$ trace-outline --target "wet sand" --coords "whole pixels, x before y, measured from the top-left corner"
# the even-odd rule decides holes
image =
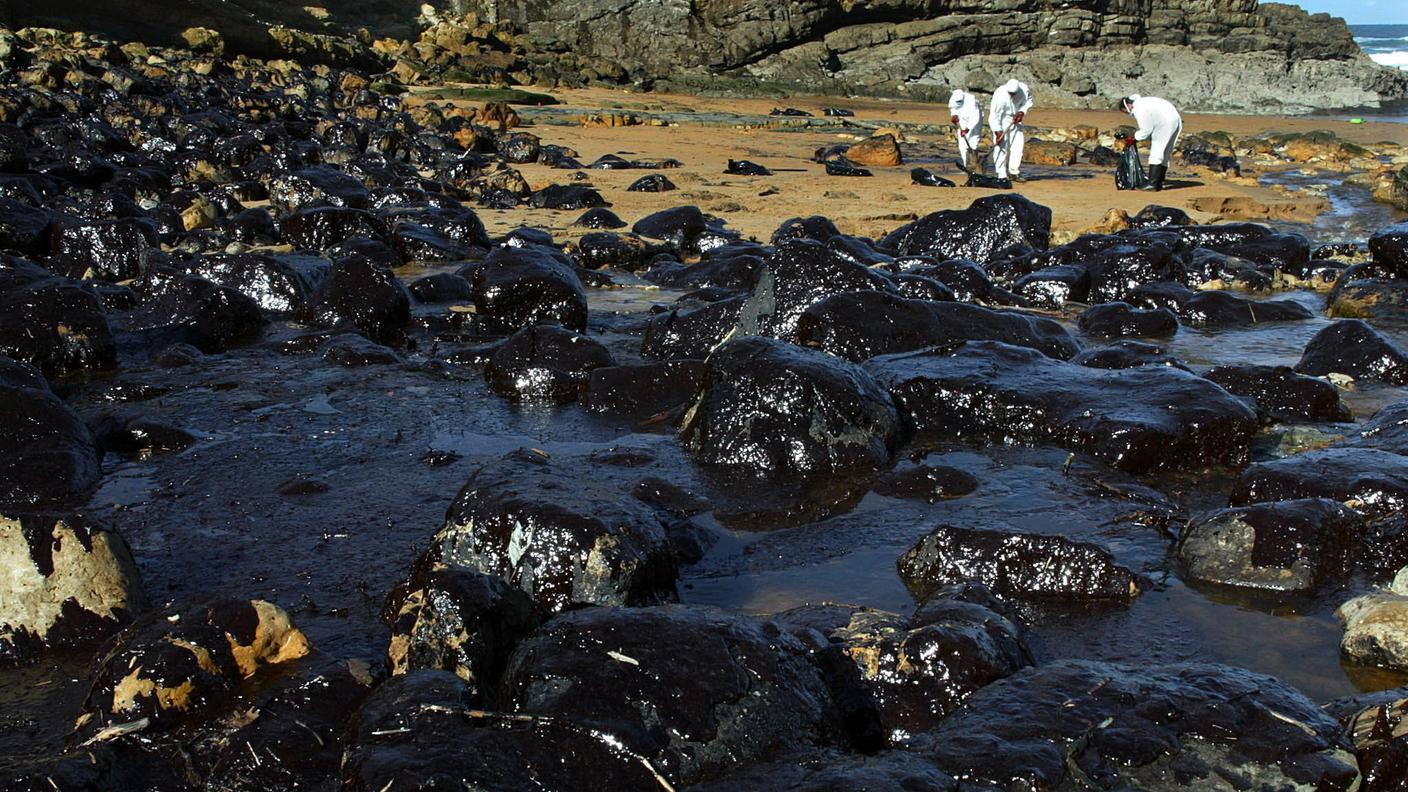
[[[968,206],[975,198],[995,193],[986,189],[921,187],[910,182],[910,168],[920,165],[961,184],[964,176],[953,163],[957,151],[952,135],[905,132],[903,166],[870,168],[873,178],[829,177],[811,155],[822,146],[851,142],[870,133],[864,127],[811,129],[719,124],[714,114],[731,113],[761,121],[773,107],[795,107],[822,117],[823,106],[852,109],[859,124],[947,125],[947,107],[923,103],[844,98],[734,99],[632,93],[618,90],[590,89],[553,92],[563,104],[552,112],[558,118],[566,107],[595,112],[658,114],[673,118],[709,114],[709,125],[684,123],[674,126],[581,127],[539,122],[527,128],[545,142],[575,149],[585,164],[608,152],[639,159],[678,158],[685,166],[663,172],[679,189],[662,194],[625,192],[625,188],[647,170],[589,170],[590,180],[628,223],[664,207],[695,203],[746,235],[763,240],[787,217],[826,214],[846,233],[877,237],[927,212]],[[1060,167],[1029,164],[1022,168],[1029,181],[1017,185],[1017,191],[1054,210],[1054,229],[1069,234],[1098,225],[1112,208],[1133,214],[1150,202],[1182,208],[1199,221],[1243,219],[1311,221],[1327,204],[1319,197],[1256,184],[1258,170],[1244,166],[1244,179],[1231,178],[1175,163],[1167,177],[1173,188],[1158,194],[1115,190],[1113,168],[1080,165]],[[1332,119],[1209,115],[1187,115],[1184,124],[1187,132],[1224,131],[1239,137],[1274,132],[1305,132],[1325,128],[1348,140],[1367,145],[1385,142],[1408,146],[1408,127],[1384,122],[1357,124]],[[483,211],[482,215],[491,233],[501,233],[523,224],[538,225],[568,239],[582,232],[570,225],[579,212],[520,209],[508,212]],[[1029,137],[1038,137],[1040,129],[1092,125],[1104,132],[1130,122],[1130,117],[1117,111],[1044,110],[1038,106],[1028,117]],[[534,164],[517,166],[534,189],[553,183],[570,183],[570,172]],[[722,173],[729,158],[752,160],[775,171],[771,177],[742,177]]]

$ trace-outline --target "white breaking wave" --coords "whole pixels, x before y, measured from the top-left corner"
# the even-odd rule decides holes
[[[1408,51],[1396,51],[1392,52],[1370,53],[1370,58],[1381,65],[1396,67],[1403,69],[1408,70]]]

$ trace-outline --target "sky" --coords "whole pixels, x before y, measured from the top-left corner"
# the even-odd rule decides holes
[[[1346,19],[1349,24],[1408,24],[1408,3],[1403,0],[1298,0],[1295,4],[1311,12],[1326,12]]]

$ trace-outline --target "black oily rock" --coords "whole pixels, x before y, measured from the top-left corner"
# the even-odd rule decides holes
[[[688,252],[701,253],[725,243],[723,236],[728,236],[718,219],[705,215],[697,206],[687,205],[658,211],[638,220],[632,227],[633,232],[643,237],[661,240],[674,249]]]
[[[219,221],[217,226],[229,241],[252,245],[273,245],[279,242],[280,234],[272,216],[263,208],[248,208],[240,211]]]
[[[1161,282],[1143,285],[1128,292],[1128,301],[1133,305],[1149,308],[1164,307],[1175,311],[1182,323],[1188,326],[1210,329],[1243,326],[1268,322],[1297,321],[1313,318],[1314,314],[1309,308],[1293,300],[1252,300],[1220,290],[1195,291],[1176,283]]]
[[[108,416],[90,428],[103,450],[123,454],[152,454],[180,452],[196,443],[198,438],[190,432],[168,423],[148,417]]]
[[[869,177],[873,175],[870,170],[855,165],[843,157],[839,159],[827,160],[824,164],[825,173],[830,176],[853,177]]]
[[[96,485],[101,475],[99,450],[90,430],[67,405],[50,391],[41,373],[25,364],[0,357],[0,429],[0,508],[8,509],[57,506],[80,500]]]
[[[727,467],[746,475],[768,478],[776,476],[828,476],[877,470],[887,465],[901,438],[902,424],[891,399],[867,372],[854,364],[778,341],[754,336],[731,340],[716,349],[708,358],[708,372],[680,434],[681,443],[699,462]]]
[[[600,342],[556,325],[534,325],[522,328],[509,337],[491,356],[484,370],[485,379],[494,391],[509,398],[521,401],[562,404],[576,401],[591,371],[613,363],[610,352]]]
[[[1346,438],[1344,445],[1378,449],[1408,456],[1408,401],[1400,401],[1384,406],[1372,417]]]
[[[992,341],[969,341],[955,349],[938,349],[873,358],[864,365],[891,393],[902,412],[907,413],[920,437],[938,440],[981,440],[1004,443],[1054,443],[1089,454],[1114,467],[1131,472],[1245,464],[1258,423],[1253,410],[1221,388],[1195,375],[1170,367],[1145,367],[1117,370],[1097,369],[1058,361],[1033,350]]]
[[[1016,245],[1023,245],[1040,250],[1046,248],[1049,240],[1052,214],[1050,209],[1039,205],[1020,195],[1004,194],[977,199],[966,209],[935,212],[896,230],[882,240],[881,246],[903,255],[931,255],[939,259],[964,258],[980,263],[991,261],[998,252]]]
[[[332,265],[325,259],[313,256],[292,254],[272,255],[253,253],[202,255],[181,264],[184,269],[219,285],[235,289],[253,299],[265,311],[276,315],[291,313],[301,308],[326,277]]]
[[[388,238],[388,229],[383,221],[366,210],[343,207],[313,207],[301,209],[283,219],[280,225],[280,231],[284,241],[296,249],[323,251],[339,243],[355,238],[384,240]]]
[[[587,209],[595,207],[606,207],[610,205],[595,188],[582,185],[558,185],[554,184],[543,188],[533,193],[529,201],[534,208],[556,210],[568,210]]]
[[[728,159],[724,173],[733,175],[756,176],[769,176],[773,175],[771,170],[764,166],[747,160],[740,160]]]
[[[514,330],[533,324],[556,323],[572,330],[581,331],[587,327],[587,298],[581,283],[572,266],[553,252],[535,247],[526,248],[502,247],[494,250],[481,265],[474,268],[470,279],[474,290],[474,302],[478,313],[497,321]]]
[[[1155,344],[1124,339],[1105,346],[1086,349],[1071,359],[1071,363],[1082,366],[1100,369],[1126,369],[1144,366],[1169,366],[1185,370],[1189,370],[1185,364],[1162,347]]]
[[[1221,245],[1213,248],[1221,252],[1252,262],[1261,268],[1286,272],[1303,272],[1310,259],[1310,244],[1306,237],[1300,234],[1284,233],[1276,233],[1254,239]]]
[[[473,299],[473,289],[468,279],[456,273],[445,272],[429,275],[411,282],[407,288],[415,299],[421,303],[470,303]]]
[[[672,259],[657,257],[651,261],[649,268],[639,273],[641,278],[662,287],[682,289],[701,289],[714,287],[734,292],[754,289],[758,282],[764,265],[764,259],[760,252],[751,250],[731,252],[732,248],[726,247],[713,251],[696,263],[682,264]]]
[[[975,491],[979,486],[977,478],[963,470],[947,466],[921,464],[896,469],[883,475],[876,480],[872,488],[875,493],[886,496],[914,500],[923,500],[931,503],[963,496]]]
[[[948,585],[962,583],[981,583],[999,596],[1041,600],[1129,600],[1139,595],[1141,587],[1135,573],[1117,564],[1106,549],[1090,543],[1073,541],[1061,536],[1017,533],[941,525],[905,552],[897,562],[898,571],[908,590],[920,600]]]
[[[707,367],[702,361],[682,360],[624,366],[610,366],[593,369],[583,390],[582,400],[585,407],[594,412],[619,414],[639,418],[649,417],[688,404],[694,397],[705,378]]]
[[[956,183],[946,178],[941,177],[929,170],[924,168],[915,168],[910,171],[911,180],[914,184],[933,187],[955,187]]]
[[[877,721],[885,745],[900,746],[915,735],[933,728],[976,690],[1033,663],[1019,625],[988,606],[993,596],[979,585],[953,597],[962,587],[949,587],[926,600],[912,617],[866,608],[841,605],[806,606],[774,615],[775,620],[820,632],[829,642],[823,649],[840,653],[843,673],[830,675],[835,697],[850,724],[865,720]]]
[[[555,244],[551,233],[544,229],[526,226],[519,226],[511,231],[504,237],[502,242],[503,246],[514,248],[528,248],[532,247],[553,248]],[[567,259],[559,259],[565,262]]]
[[[1205,372],[1204,376],[1234,395],[1251,399],[1258,414],[1268,421],[1326,421],[1337,422],[1351,420],[1350,410],[1341,402],[1338,390],[1334,385],[1323,380],[1301,375],[1286,366],[1230,365],[1216,367]]]
[[[966,303],[910,299],[878,291],[858,291],[830,296],[808,307],[796,323],[796,343],[817,348],[847,360],[859,362],[876,356],[910,351],[968,340],[992,340],[1033,349],[1045,355],[1062,360],[1069,359],[1079,351],[1079,346],[1066,329],[1054,320],[1012,311],[994,310]]]
[[[47,512],[0,514],[0,555],[8,559],[5,580],[0,591],[0,661],[17,661],[54,648],[91,648],[130,622],[146,604],[140,576],[128,545],[121,536],[92,516]]]
[[[1328,448],[1305,451],[1286,458],[1257,463],[1247,469],[1231,492],[1229,505],[1240,506],[1253,503],[1311,498],[1327,498],[1347,505],[1371,517],[1381,517],[1408,505],[1408,457],[1372,448],[1333,446]]]
[[[1130,227],[1135,229],[1158,228],[1169,226],[1191,225],[1191,219],[1187,213],[1181,209],[1151,204],[1146,206],[1130,218]]]
[[[514,133],[502,136],[498,141],[496,147],[499,154],[509,163],[519,164],[535,162],[539,157],[541,146],[538,137],[529,133]]]
[[[610,210],[604,207],[598,207],[586,211],[573,222],[574,226],[603,230],[612,230],[625,227],[626,223]]]
[[[898,274],[892,278],[898,289],[900,296],[912,299],[951,302],[957,301],[957,297],[952,289],[940,282],[924,276],[909,274]]]
[[[146,613],[99,659],[91,687],[79,718],[78,737],[92,737],[108,726],[146,718],[155,730],[173,727],[190,718],[212,714],[240,691],[248,679],[278,673],[274,667],[302,658],[312,650],[305,635],[294,625],[285,611],[267,601],[216,598]]]
[[[408,220],[403,220],[394,224],[389,235],[391,247],[395,250],[399,259],[409,263],[426,263],[454,261],[480,257],[487,252],[485,248],[472,246],[450,238],[438,231]]]
[[[752,792],[851,792],[859,790],[866,792],[958,792],[958,782],[925,759],[905,750],[896,750],[872,755],[848,753],[832,750],[785,754],[776,760],[745,765],[720,779],[689,786],[690,792],[736,792],[743,789]]]
[[[52,227],[56,217],[47,210],[7,198],[0,198],[0,250],[6,250],[29,256],[42,256],[48,253]]]
[[[1021,302],[1015,295],[997,286],[989,274],[977,263],[963,259],[948,259],[938,262],[927,256],[907,259],[899,259],[899,263],[905,273],[926,277],[938,281],[953,290],[956,300],[989,305],[1013,305]]]
[[[1354,746],[1363,780],[1362,792],[1394,792],[1402,789],[1408,778],[1408,692],[1400,688],[1391,700],[1369,705],[1349,719],[1347,729]]]
[[[1301,693],[1271,677],[1212,663],[1136,667],[1084,660],[1056,660],[1001,679],[972,695],[962,708],[925,739],[921,752],[946,771],[980,788],[1010,790],[1089,788],[1112,789],[1282,789],[1351,790],[1359,779],[1355,761],[1338,724]]]
[[[644,240],[634,235],[605,232],[593,232],[584,235],[576,241],[576,257],[582,267],[593,269],[607,267],[616,267],[633,271],[639,269],[653,252]]]
[[[1105,337],[1137,336],[1142,337],[1168,337],[1176,334],[1178,326],[1177,316],[1167,308],[1147,309],[1137,309],[1124,302],[1108,302],[1100,305],[1095,305],[1083,312],[1078,319],[1078,327],[1087,335]]]
[[[83,222],[65,222],[56,226],[51,239],[49,266],[57,272],[77,278],[113,281],[124,281],[139,277],[146,271],[150,258],[161,249],[155,225],[148,220],[139,218],[124,218],[115,220],[98,220]]]
[[[358,179],[325,165],[274,175],[269,179],[267,187],[270,204],[282,215],[288,215],[305,207],[318,206],[335,206],[367,209],[371,197],[365,185]]]
[[[1343,318],[1320,330],[1308,343],[1300,360],[1295,367],[1296,372],[1313,376],[1322,376],[1334,373],[1347,375],[1357,380],[1376,380],[1395,385],[1408,384],[1408,353],[1361,320]]]
[[[357,368],[378,365],[397,365],[405,362],[401,355],[388,347],[355,333],[341,333],[330,338],[324,347],[322,357],[325,361],[350,368]]]
[[[117,364],[116,343],[100,298],[74,280],[56,277],[37,267],[7,267],[0,263],[0,355],[33,364],[49,376],[60,376],[87,369],[112,369]]]
[[[1340,582],[1354,567],[1353,557],[1364,520],[1359,514],[1337,502],[1323,498],[1294,500],[1220,510],[1191,524],[1180,536],[1178,555],[1188,579],[1225,585],[1286,592],[1309,591],[1324,583]]]
[[[451,568],[462,568],[502,577],[552,612],[582,605],[643,605],[675,599],[676,564],[664,528],[653,510],[611,484],[558,469],[539,457],[510,456],[481,468],[469,479],[450,506],[444,527],[436,534],[430,550],[435,560]]]
[[[1270,236],[1273,232],[1265,226],[1244,222],[1209,225],[1191,225],[1174,227],[1167,230],[1177,235],[1188,247],[1201,247],[1216,250],[1245,243]]]
[[[1375,266],[1382,268],[1394,278],[1408,278],[1408,222],[1403,222],[1381,229],[1369,237],[1368,246]]]
[[[592,726],[630,752],[644,758],[675,786],[696,783],[787,748],[844,744],[839,717],[819,670],[812,664],[808,648],[777,624],[706,607],[677,605],[642,608],[593,608],[559,615],[517,648],[504,679],[508,712],[559,718]]]
[[[790,218],[782,223],[771,235],[770,242],[774,247],[792,239],[809,239],[820,242],[825,242],[834,237],[840,235],[840,231],[830,219],[819,215]]]
[[[1168,248],[1157,245],[1118,245],[1102,251],[1081,261],[1089,277],[1087,302],[1095,304],[1126,300],[1135,288],[1146,283],[1161,281],[1176,280],[1181,271],[1178,263]]]
[[[659,359],[689,358],[703,360],[716,347],[725,340],[738,323],[746,298],[739,297],[718,301],[693,310],[683,311],[677,308],[653,317],[647,323],[642,337],[641,352],[644,357]]]
[[[382,683],[365,701],[355,723],[341,767],[342,788],[351,792],[428,792],[450,788],[465,788],[485,792],[520,792],[527,789],[568,790],[582,788],[584,778],[603,790],[655,790],[660,788],[650,768],[589,725],[555,717],[536,718],[484,711],[473,704],[465,683],[448,672],[421,669]]]
[[[766,259],[757,284],[739,316],[742,331],[785,340],[794,340],[799,319],[807,309],[830,296],[850,292],[877,291],[894,293],[898,291],[893,282],[882,274],[852,260],[813,240],[793,239],[780,244]]]
[[[523,592],[497,577],[463,569],[435,569],[424,574],[421,580],[412,579],[390,622],[391,637],[387,652],[387,666],[397,676],[425,668],[451,672],[464,681],[474,702],[485,707],[497,707],[497,688],[509,655],[519,642],[544,622],[545,615],[536,603]]]
[[[675,184],[662,174],[650,174],[637,179],[626,188],[627,192],[647,192],[654,193],[670,191],[677,189]]]
[[[1022,276],[1012,283],[1012,292],[1024,301],[1027,305],[1060,311],[1068,302],[1085,303],[1089,301],[1090,274],[1086,268],[1078,265],[1059,265],[1044,268]]]
[[[400,339],[410,318],[410,294],[391,270],[360,256],[351,256],[335,262],[321,283],[298,314],[304,321],[327,327],[348,324],[378,343],[391,343]]]
[[[128,321],[131,329],[149,332],[194,346],[207,354],[221,352],[235,345],[251,341],[261,335],[267,322],[257,302],[240,291],[213,283],[200,276],[166,270],[153,270],[136,286],[143,299]]]

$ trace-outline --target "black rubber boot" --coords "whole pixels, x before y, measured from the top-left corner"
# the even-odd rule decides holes
[[[1149,182],[1144,189],[1155,191],[1160,191],[1163,189],[1164,181],[1167,171],[1167,165],[1154,165],[1149,167]]]

